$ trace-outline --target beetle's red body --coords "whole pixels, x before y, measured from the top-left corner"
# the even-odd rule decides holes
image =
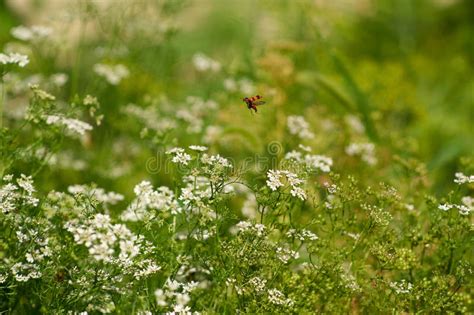
[[[257,106],[260,105],[265,104],[265,102],[263,101],[258,101],[263,97],[259,95],[257,95],[249,98],[247,97],[243,98],[243,100],[247,105],[248,109],[251,110],[253,109],[256,113],[257,111]]]

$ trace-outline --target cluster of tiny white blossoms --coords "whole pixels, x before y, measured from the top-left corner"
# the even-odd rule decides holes
[[[157,289],[154,293],[156,300],[157,305],[161,308],[170,308],[172,311],[165,313],[168,314],[191,314],[191,308],[187,305],[191,301],[190,294],[193,291],[198,287],[199,283],[194,281],[183,283],[176,280],[167,279],[163,289]],[[198,314],[197,312],[193,312],[193,314]]]
[[[296,174],[286,170],[269,170],[267,173],[267,182],[266,180],[267,185],[272,191],[276,191],[280,187],[286,186],[281,180],[283,176],[286,177],[287,181],[291,188],[290,192],[293,197],[297,197],[302,200],[306,200],[306,195],[305,191],[301,187],[301,185],[304,184],[304,180],[298,178]]]
[[[290,134],[295,135],[302,139],[309,139],[314,138],[314,133],[310,131],[309,124],[304,118],[303,116],[298,116],[294,115],[296,116],[288,116],[287,121],[287,126],[290,133]]]
[[[257,237],[261,237],[265,236],[266,232],[266,227],[262,224],[254,224],[250,222],[246,221],[242,221],[237,224],[236,225],[237,231],[240,233],[247,233],[256,235]]]
[[[93,129],[92,125],[89,124],[85,122],[78,120],[79,119],[68,118],[61,115],[48,115],[45,117],[47,125],[53,125],[64,126],[69,130],[79,135],[84,135],[86,131],[89,131]]]
[[[312,232],[308,230],[304,229],[298,231],[295,229],[291,229],[287,231],[286,236],[289,238],[294,238],[299,240],[303,242],[308,240],[310,241],[314,241],[318,239],[318,236]]]
[[[285,155],[285,159],[295,161],[300,164],[306,166],[306,168],[313,170],[319,170],[326,173],[330,171],[333,164],[333,160],[329,157],[321,155],[315,155],[307,153],[303,154],[303,153],[299,151],[294,150],[289,152]],[[300,145],[300,148],[307,152],[308,152],[312,149]]]
[[[217,155],[213,155],[203,154],[201,158],[201,162],[206,165],[210,166],[214,168],[223,169],[232,167],[232,165],[229,160],[223,157],[218,154]]]
[[[181,209],[177,201],[173,192],[168,187],[164,186],[159,187],[155,190],[149,181],[143,181],[135,186],[134,191],[136,197],[122,214],[120,218],[124,221],[140,221],[146,219],[148,220],[154,217],[154,213],[151,210],[162,212],[168,212],[175,215],[181,212]]]
[[[213,59],[202,53],[197,53],[193,55],[192,60],[194,66],[197,71],[202,72],[208,72],[206,71],[216,72],[220,71],[221,67],[221,64],[217,61]]]
[[[203,100],[202,98],[194,96],[188,96],[186,99],[186,104],[176,111],[176,117],[181,120],[188,124],[186,131],[190,133],[199,133],[203,130],[204,126],[204,122],[203,117],[214,111],[218,109],[218,104],[212,100]]]
[[[412,283],[408,282],[404,279],[399,282],[390,282],[389,285],[397,294],[409,294],[411,291],[413,287]]]
[[[19,263],[16,263],[11,267],[11,271],[14,278],[19,282],[26,282],[31,279],[37,279],[41,277],[42,276],[42,272],[40,270],[40,266],[35,264],[18,262]]]
[[[21,174],[19,178],[16,179],[16,184],[13,183],[13,175],[7,175],[2,179],[7,183],[0,188],[0,204],[1,212],[5,214],[11,213],[16,209],[17,205],[22,204],[32,206],[38,206],[39,200],[34,196],[35,190],[33,183],[32,177]]]
[[[119,64],[114,65],[100,64],[100,63],[95,65],[93,69],[95,73],[104,78],[105,78],[108,83],[112,85],[117,85],[124,79],[128,77],[130,73],[126,66]]]
[[[452,204],[448,203],[440,204],[437,209],[444,211],[448,211],[451,209],[456,208],[461,215],[469,215],[470,212],[473,211],[473,207],[471,199],[462,199],[463,204]]]
[[[259,277],[253,277],[248,281],[248,285],[252,288],[254,292],[259,293],[265,292],[267,280],[263,279]]]
[[[11,35],[17,39],[24,41],[35,41],[42,40],[46,38],[52,34],[52,28],[46,26],[38,25],[34,25],[30,27],[25,26],[21,25],[16,27],[15,27],[10,30]]]
[[[66,230],[73,234],[74,240],[78,245],[83,245],[88,249],[89,253],[95,260],[118,265],[127,273],[134,274],[135,277],[145,276],[156,272],[161,269],[152,261],[147,259],[143,260],[135,258],[142,254],[147,254],[154,249],[152,245],[144,240],[142,236],[138,236],[134,234],[123,224],[112,224],[111,219],[108,215],[100,214],[96,214],[92,218],[83,220],[78,219],[74,219],[66,223],[64,226]]]
[[[191,155],[187,154],[183,148],[176,147],[166,151],[166,154],[171,155],[172,155],[172,162],[177,164],[188,165],[189,161],[193,160],[192,159]]]
[[[470,175],[470,176],[465,175],[461,172],[457,172],[456,174],[455,172],[455,177],[454,182],[460,185],[463,184],[470,183],[474,183],[474,175]]]
[[[353,156],[360,156],[362,160],[368,164],[369,165],[373,165],[377,164],[377,159],[375,156],[375,145],[372,143],[350,143],[345,149],[345,151],[348,155]]]
[[[290,249],[282,247],[278,247],[277,246],[276,251],[277,258],[285,264],[289,262],[290,259],[298,259],[299,257],[299,253]]]
[[[17,228],[15,232],[18,242],[18,246],[25,248],[24,257],[27,262],[16,262],[11,268],[12,275],[15,280],[21,282],[25,282],[31,279],[36,279],[42,277],[41,264],[48,261],[47,257],[52,257],[53,253],[49,245],[49,239],[47,235],[48,230],[45,226],[29,217],[26,217]]]
[[[23,67],[27,65],[29,62],[29,60],[28,56],[22,54],[16,53],[0,53],[0,65],[18,65],[19,67]]]
[[[272,289],[268,290],[268,300],[273,304],[282,306],[291,307],[294,305],[294,301],[291,299],[286,297],[282,292],[276,289]]]
[[[123,200],[124,196],[115,192],[107,192],[102,188],[96,188],[90,187],[86,185],[72,185],[67,189],[70,194],[83,194],[92,197],[98,201],[103,204],[107,204],[114,205]]]

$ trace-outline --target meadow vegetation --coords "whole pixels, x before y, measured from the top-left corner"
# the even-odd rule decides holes
[[[127,0],[107,1],[7,1],[0,4],[0,314],[263,314],[341,314],[472,313],[474,174],[472,114],[474,106],[473,47],[474,13],[470,0],[256,1]],[[259,94],[267,102],[252,113],[241,99]]]

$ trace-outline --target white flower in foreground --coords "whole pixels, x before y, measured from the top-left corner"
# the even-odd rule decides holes
[[[27,65],[29,63],[29,59],[28,56],[22,54],[16,53],[11,53],[7,54],[3,53],[0,53],[0,64],[7,65],[18,65],[19,67],[23,67]]]
[[[101,76],[105,78],[107,82],[113,85],[117,85],[125,78],[129,76],[129,71],[124,65],[120,64],[114,65],[101,64],[97,64],[95,65],[94,66],[94,72]]]
[[[309,123],[305,120],[303,116],[289,116],[287,119],[287,124],[290,134],[295,135],[296,135],[302,139],[309,139],[314,137],[314,134],[310,131],[309,127]]]
[[[55,115],[47,115],[46,118],[46,123],[49,125],[53,124],[54,125],[63,125],[69,130],[75,133],[80,135],[84,135],[86,131],[89,131],[93,129],[92,125],[89,124],[85,122],[75,119],[71,118],[67,118],[63,116]]]
[[[456,177],[453,181],[459,185],[467,183],[474,183],[474,175],[467,176],[460,172],[456,172],[458,173],[455,173],[455,177]]]
[[[278,170],[269,170],[267,174],[268,179],[266,183],[269,188],[274,191],[281,187],[285,185],[281,182],[281,176],[282,178],[281,172]]]
[[[166,154],[174,156],[172,158],[172,162],[177,164],[188,165],[188,162],[192,160],[192,157],[188,154],[184,152],[184,149],[177,147],[166,151]]]
[[[269,170],[267,173],[267,178],[266,184],[272,191],[276,191],[280,187],[286,186],[281,180],[284,176],[291,188],[290,192],[293,197],[297,197],[302,200],[306,200],[306,192],[302,189],[300,185],[304,184],[304,180],[298,178],[296,174],[293,173],[286,170]]]

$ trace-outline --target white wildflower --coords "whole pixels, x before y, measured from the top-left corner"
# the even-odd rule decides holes
[[[453,208],[454,206],[454,205],[446,203],[444,204],[440,204],[438,207],[438,209],[445,211],[447,211]]]
[[[314,134],[310,131],[308,122],[305,120],[303,116],[289,116],[287,119],[287,124],[290,134],[295,135],[296,135],[302,139],[309,139],[314,137]]]
[[[46,123],[49,125],[62,125],[66,127],[66,128],[74,133],[81,135],[84,135],[86,131],[90,131],[94,128],[89,124],[85,122],[75,119],[71,118],[67,118],[63,116],[53,115],[48,115],[44,118],[46,118]]]
[[[271,289],[269,290],[268,291],[268,299],[272,304],[290,307],[294,305],[294,301],[288,298],[286,298],[284,294],[280,291],[276,289]]]
[[[106,81],[112,85],[118,85],[121,81],[129,76],[129,71],[124,65],[120,64],[114,65],[101,64],[97,64],[95,65],[94,66],[94,72],[103,77],[107,80]]]
[[[278,247],[276,250],[276,252],[277,258],[285,264],[291,259],[298,259],[299,257],[299,253],[297,252],[286,248]]]
[[[456,174],[455,172],[455,177],[454,182],[458,184],[459,185],[467,183],[474,183],[474,175],[467,176],[465,175],[461,172],[457,172]]]
[[[29,63],[29,59],[28,56],[17,53],[12,53],[6,54],[4,53],[0,53],[0,65],[18,65],[19,67],[23,67],[27,65]]]
[[[410,293],[413,287],[413,285],[405,280],[404,279],[399,282],[390,282],[389,286],[398,294],[406,294]]]

